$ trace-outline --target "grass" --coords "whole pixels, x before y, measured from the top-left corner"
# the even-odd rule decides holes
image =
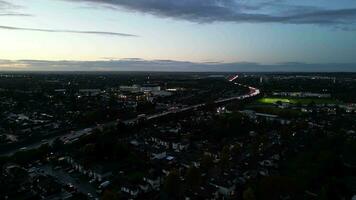
[[[278,102],[287,103],[295,103],[294,100],[289,99],[285,98],[262,98],[258,100],[259,103],[268,104],[274,104]]]
[[[267,98],[262,98],[257,100],[258,103],[267,104],[274,104],[278,102],[294,104],[299,104],[297,103],[304,104],[309,104],[312,102],[316,103],[317,104],[338,104],[342,103],[338,101],[333,99],[325,98],[326,99],[322,98],[283,98],[265,97]]]

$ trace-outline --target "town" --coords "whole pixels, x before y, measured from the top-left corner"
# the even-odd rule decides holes
[[[10,73],[0,72],[0,198],[5,199],[172,199],[240,199],[244,200],[265,199],[350,199],[356,196],[356,131],[356,75],[352,73],[208,73],[134,72],[92,73],[88,72],[76,73],[55,72],[47,73],[33,72]]]

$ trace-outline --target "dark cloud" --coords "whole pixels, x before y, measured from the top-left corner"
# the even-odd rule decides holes
[[[275,23],[300,24],[354,24],[356,20],[356,8],[350,8],[330,10],[319,7],[300,5],[293,5],[281,0],[258,0],[252,1],[230,0],[65,0],[75,2],[85,2],[105,7],[109,7],[113,9],[123,8],[132,11],[152,14],[156,16],[187,20],[200,23],[219,22],[235,22],[266,23],[270,22]]]
[[[18,27],[6,26],[1,26],[0,24],[0,29],[12,30],[23,31],[35,31],[40,32],[59,33],[67,33],[86,34],[105,35],[111,36],[130,37],[137,37],[137,35],[130,34],[124,33],[112,32],[94,31],[73,30],[69,30],[51,29],[47,29],[29,28]]]
[[[105,35],[110,36],[131,37],[137,37],[137,35],[130,34],[124,33],[113,32],[101,31],[95,31],[77,30],[57,29],[51,29],[33,28],[29,28],[10,26],[6,26],[0,25],[0,29],[12,30],[21,31],[34,31],[38,32],[59,33],[65,33],[84,34]],[[26,17],[33,16],[30,14],[15,12],[19,9],[24,7],[17,5],[16,5],[8,1],[2,0],[0,0],[0,16],[17,16]]]
[[[136,58],[126,58],[128,59],[104,61],[57,61],[35,60],[20,60],[16,61],[6,60],[0,60],[0,70],[12,70],[35,71],[166,71],[189,72],[356,72],[356,63],[314,64],[292,62],[269,65],[250,62],[220,63],[221,62],[213,63],[214,62],[206,63],[197,63],[185,61],[163,60],[147,60]]]

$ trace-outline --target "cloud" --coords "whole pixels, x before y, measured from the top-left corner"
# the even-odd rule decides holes
[[[28,64],[17,61],[7,60],[0,60],[0,70],[24,70],[28,69],[29,65]]]
[[[2,0],[0,0],[0,16],[8,16],[23,17],[27,17],[32,16],[34,15],[24,13],[14,12],[16,10],[23,8],[22,6],[16,5],[12,3]]]
[[[201,23],[220,22],[235,22],[240,23],[244,22],[255,23],[274,23],[297,24],[316,24],[321,25],[350,24],[354,24],[356,20],[356,8],[332,9],[327,9],[315,6],[299,5],[292,4],[285,0],[256,0],[252,1],[232,0],[117,0],[65,0],[75,2],[86,2],[98,7],[109,7],[113,9],[119,9],[123,8],[127,10],[132,11],[151,14],[157,16],[184,20]]]
[[[249,62],[245,62],[223,63],[219,62],[215,63],[212,62],[208,63],[199,63],[186,61],[164,60],[147,60],[136,58],[128,59],[103,61],[104,60],[96,61],[57,61],[35,60],[0,60],[0,70],[42,71],[161,71],[192,72],[356,72],[356,63],[340,63],[318,64],[317,63],[311,64],[298,62],[294,62],[274,64],[264,64]]]
[[[333,25],[333,30],[340,31],[355,32],[356,32],[356,27],[354,26],[336,25],[334,27]]]
[[[21,31],[33,31],[40,32],[59,33],[69,33],[82,34],[86,34],[105,35],[111,36],[130,37],[137,37],[137,35],[130,34],[124,33],[112,32],[96,31],[92,31],[74,30],[69,30],[51,29],[47,29],[29,28],[18,27],[8,26],[4,26],[0,25],[0,29],[10,30]]]
[[[124,33],[115,32],[99,31],[74,30],[60,29],[51,29],[33,28],[29,28],[10,26],[6,26],[0,25],[0,29],[19,31],[34,31],[38,32],[59,33],[65,33],[84,34],[103,35],[110,36],[131,37],[137,37],[137,35]],[[3,16],[8,16],[27,17],[32,16],[34,15],[24,13],[14,12],[17,10],[23,8],[22,6],[14,4],[4,0],[0,0],[0,17]]]
[[[0,13],[0,16],[13,16],[28,17],[32,16],[34,15],[22,13]]]
[[[12,9],[20,7],[12,3],[6,2],[8,1],[0,0],[0,9]]]

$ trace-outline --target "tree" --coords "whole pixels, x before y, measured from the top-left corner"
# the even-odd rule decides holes
[[[171,198],[175,199],[179,199],[181,191],[181,183],[180,179],[179,172],[175,170],[174,170],[169,173],[169,174],[166,178],[164,182],[164,192]]]
[[[228,146],[224,146],[224,147],[221,153],[221,157],[220,162],[222,169],[227,169],[229,167],[230,151]]]
[[[268,176],[270,177],[265,177],[261,179],[258,185],[258,191],[259,199],[279,199],[280,197],[287,196],[293,196],[297,195],[298,187],[294,181],[294,180],[288,177],[284,176]]]
[[[104,200],[118,200],[119,198],[118,194],[117,193],[110,190],[108,190],[104,191],[104,192],[101,199]]]
[[[52,146],[51,144],[53,150],[55,151],[59,151],[63,149],[64,147],[64,143],[58,138],[57,138],[53,141]]]
[[[243,200],[256,200],[256,197],[254,192],[252,188],[250,187],[246,189],[243,193]]]
[[[88,200],[88,198],[85,194],[79,193],[74,193],[72,197],[69,199],[74,200]]]
[[[232,155],[235,157],[239,156],[241,154],[242,150],[242,146],[239,144],[235,144],[232,149]]]
[[[214,162],[213,164],[213,158],[212,160],[211,156],[208,155],[204,155],[201,160],[201,169],[205,171],[206,171],[210,170],[213,166]]]
[[[311,109],[315,108],[316,104],[314,101],[311,101],[308,105],[309,108]]]
[[[187,170],[185,177],[186,181],[186,185],[188,189],[189,188],[194,191],[194,190],[198,189],[201,183],[201,174],[199,169],[193,166]]]

